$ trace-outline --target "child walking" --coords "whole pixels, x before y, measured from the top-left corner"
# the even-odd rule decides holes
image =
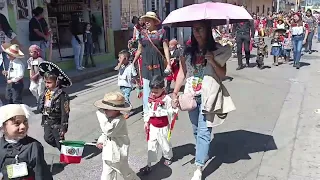
[[[141,180],[136,174],[130,167],[128,163],[128,159],[130,142],[128,135],[126,120],[122,117],[121,111],[131,111],[131,106],[126,101],[123,95],[119,92],[111,92],[106,94],[105,94],[104,98],[95,102],[93,105],[100,109],[96,112],[99,123],[102,131],[102,135],[98,139],[97,143],[97,147],[102,150],[103,169],[101,177],[101,180],[117,180],[117,172],[122,176],[124,180]]]
[[[271,55],[273,55],[274,62],[273,64],[274,66],[278,66],[278,63],[279,57],[281,54],[281,45],[280,36],[278,32],[275,32],[274,35],[273,39],[271,41]]]
[[[31,45],[29,48],[30,57],[27,61],[27,69],[29,70],[30,78],[30,85],[29,89],[30,91],[36,99],[38,104],[38,102],[40,97],[44,92],[45,88],[45,84],[42,76],[40,76],[39,71],[39,64],[43,62],[44,61],[41,57],[41,49],[39,46],[35,45]]]
[[[129,60],[130,55],[128,51],[126,50],[122,50],[121,52],[120,50],[118,57],[119,63],[120,61],[122,65],[120,66],[118,76],[118,86],[119,86],[122,93],[125,98],[126,102],[131,105],[130,100],[130,95],[134,87],[134,81],[136,81],[136,78],[137,74],[135,70],[134,64],[130,63]],[[130,114],[130,112],[129,112],[125,114],[124,115],[125,119],[129,118]]]
[[[169,122],[171,116],[172,118],[174,113],[177,113],[178,109],[173,109],[171,103],[171,97],[166,94],[164,78],[158,75],[153,77],[149,84],[151,91],[148,102],[148,107],[149,109],[148,114],[145,115],[144,120],[145,124],[144,125],[147,134],[148,148],[148,159],[147,166],[139,170],[144,175],[150,174],[151,170],[152,163],[157,161],[158,150],[161,149],[164,159],[165,159],[164,164],[168,167],[172,162],[173,154],[171,144],[168,140]]]
[[[171,91],[171,85],[172,81],[175,81],[179,71],[179,60],[181,53],[181,49],[178,49],[177,44],[178,46],[178,41],[175,39],[173,39],[169,42],[170,58],[172,70],[172,74],[166,77],[167,82],[167,86],[166,89],[167,93],[170,93]]]
[[[264,67],[264,60],[265,56],[267,59],[268,55],[268,48],[264,41],[264,38],[263,37],[259,37],[259,41],[257,47],[257,58],[256,62],[259,69],[263,69]]]
[[[2,71],[2,73],[6,78],[7,82],[6,89],[6,95],[5,93],[6,99],[8,104],[21,104],[22,102],[22,94],[24,86],[23,79],[24,78],[25,66],[23,62],[20,59],[24,57],[24,55],[20,49],[18,45],[14,44],[12,45],[7,43],[3,43],[1,47],[4,52],[7,53],[8,58],[10,62],[9,64],[9,68],[6,70]]]
[[[72,84],[71,80],[68,77],[58,66],[50,62],[46,61],[40,64],[40,75],[44,76],[45,84],[47,89],[40,99],[38,109],[42,114],[42,120],[41,124],[44,128],[44,140],[50,145],[60,150],[61,146],[60,140],[64,140],[64,136],[68,129],[68,124],[70,108],[69,105],[69,97],[67,93],[63,91],[62,87],[70,87]]]
[[[7,180],[11,179],[28,180],[53,180],[52,175],[44,158],[44,149],[40,142],[29,136],[27,134],[29,128],[28,123],[28,119],[31,113],[26,105],[20,104],[11,104],[0,107],[0,127],[3,132],[3,136],[0,140],[0,179]]]
[[[283,46],[283,54],[285,59],[284,63],[288,63],[290,60],[290,55],[292,47],[292,43],[291,39],[289,35],[289,33],[287,33],[284,35]]]
[[[91,65],[92,67],[96,67],[95,62],[94,64],[93,53],[93,40],[92,36],[91,27],[92,27],[90,23],[87,23],[85,27],[84,35],[82,36],[85,38],[83,38],[85,50],[85,67],[88,67],[88,61],[89,55],[91,60]]]

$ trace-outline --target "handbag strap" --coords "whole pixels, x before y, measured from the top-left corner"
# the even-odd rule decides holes
[[[166,59],[160,51],[155,45],[150,38],[148,33],[144,32],[144,34],[148,39],[151,44],[157,51],[161,56],[163,59]]]

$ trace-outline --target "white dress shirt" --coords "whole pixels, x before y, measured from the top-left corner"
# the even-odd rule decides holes
[[[10,62],[8,70],[8,74],[7,79],[12,81],[13,82],[17,82],[21,80],[24,76],[25,66],[21,60],[19,59],[15,59],[11,61]]]

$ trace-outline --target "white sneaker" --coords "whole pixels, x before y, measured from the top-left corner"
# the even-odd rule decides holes
[[[194,174],[191,180],[201,180],[202,178],[202,171],[198,169],[194,172]]]

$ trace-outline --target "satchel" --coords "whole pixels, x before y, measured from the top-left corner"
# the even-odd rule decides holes
[[[179,95],[178,99],[179,105],[181,111],[189,111],[194,110],[197,106],[197,104],[194,94],[190,93],[185,93],[180,95]]]

